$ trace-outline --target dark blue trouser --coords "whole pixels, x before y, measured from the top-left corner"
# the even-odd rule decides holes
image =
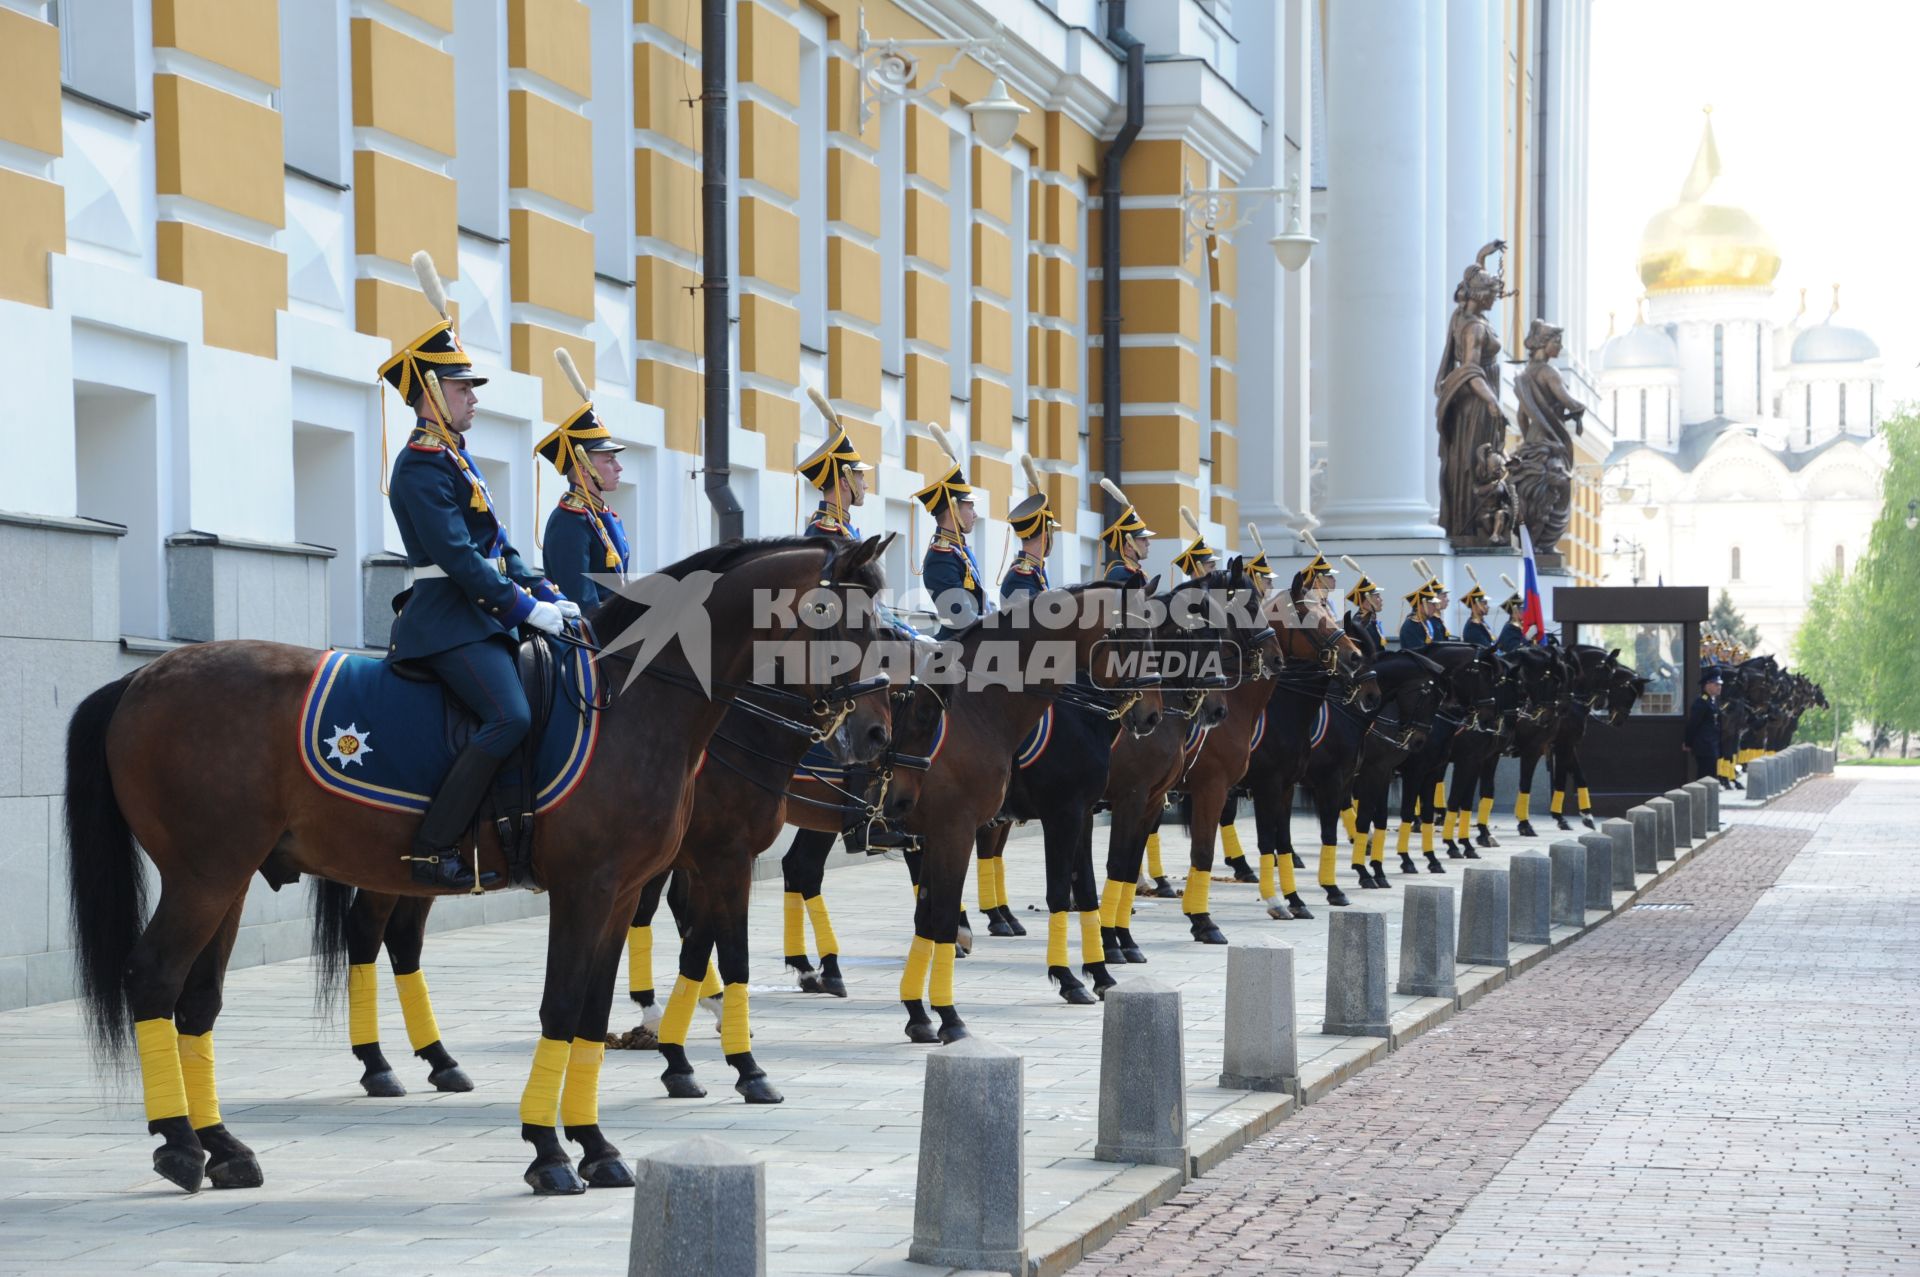
[[[481,721],[468,742],[499,762],[505,760],[531,729],[531,712],[509,646],[495,640],[479,640],[421,659],[460,702]]]

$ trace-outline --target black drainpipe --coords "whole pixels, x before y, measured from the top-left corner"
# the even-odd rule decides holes
[[[1102,358],[1103,454],[1101,469],[1116,485],[1121,482],[1123,453],[1121,427],[1122,380],[1121,371],[1121,229],[1122,163],[1142,126],[1144,107],[1144,45],[1125,29],[1126,0],[1106,0],[1106,39],[1123,53],[1126,59],[1124,94],[1125,121],[1103,157],[1101,262],[1103,275]],[[1122,513],[1110,495],[1103,500],[1108,526]]]
[[[728,0],[703,0],[701,61],[702,67],[701,117],[703,144],[702,218],[703,222],[704,438],[704,490],[718,518],[720,541],[738,539],[744,535],[744,511],[730,485],[730,266],[727,241],[727,211],[730,194],[727,176],[729,103],[726,70]]]

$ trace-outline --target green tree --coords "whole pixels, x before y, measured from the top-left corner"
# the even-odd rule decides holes
[[[1909,407],[1882,426],[1890,462],[1883,481],[1883,505],[1871,533],[1868,550],[1856,572],[1863,596],[1858,600],[1863,619],[1859,653],[1867,685],[1863,693],[1870,699],[1864,715],[1895,732],[1920,730],[1920,596],[1920,530],[1906,527],[1908,500],[1920,499],[1920,413]]]
[[[1710,613],[1708,627],[1720,637],[1733,640],[1751,652],[1758,643],[1760,637],[1756,628],[1748,622],[1735,606],[1728,590],[1723,586]]]

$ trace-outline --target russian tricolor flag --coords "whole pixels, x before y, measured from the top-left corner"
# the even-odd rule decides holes
[[[1524,559],[1522,588],[1523,604],[1518,623],[1524,635],[1532,642],[1541,642],[1545,635],[1544,607],[1538,583],[1534,549],[1529,532],[1523,523],[1519,530]]]

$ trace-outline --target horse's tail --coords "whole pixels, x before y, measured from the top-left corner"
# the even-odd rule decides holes
[[[127,966],[145,919],[145,879],[128,822],[116,798],[106,753],[107,731],[133,676],[129,675],[92,692],[78,706],[70,719],[66,757],[65,809],[72,927],[85,1014],[96,1052],[109,1059],[122,1056],[131,1035],[132,1015],[126,987]]]
[[[355,895],[355,888],[316,876],[311,879],[310,893],[313,905],[312,956],[315,967],[315,1008],[324,1013],[330,1010],[341,986],[348,963],[348,922]]]

